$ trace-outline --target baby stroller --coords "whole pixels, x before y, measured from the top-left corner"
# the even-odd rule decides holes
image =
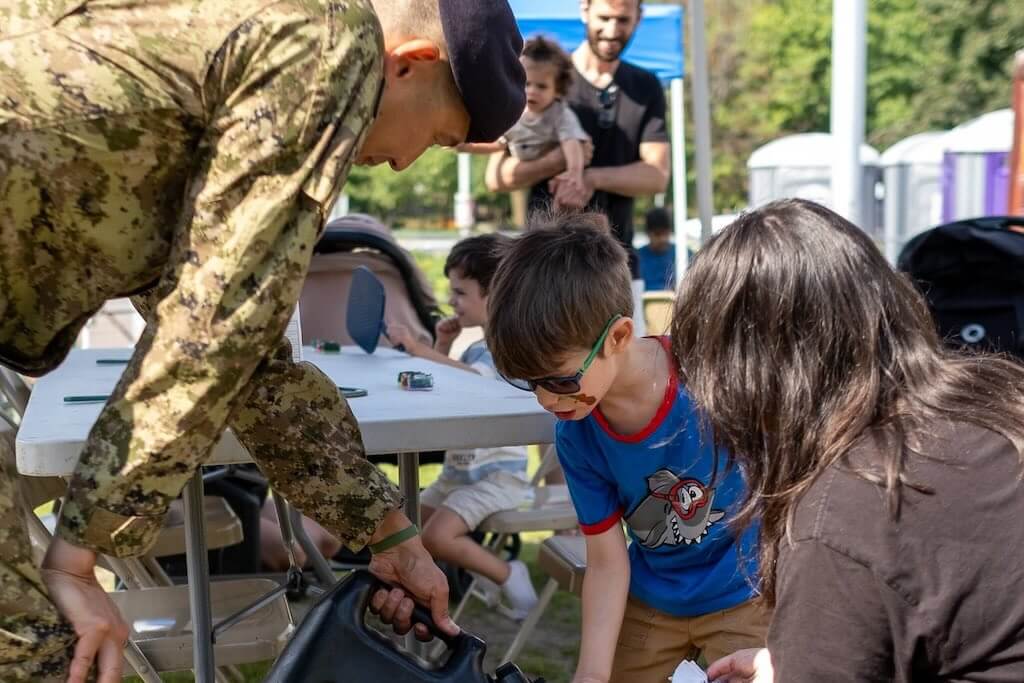
[[[302,333],[303,339],[329,339],[345,345],[354,343],[347,333],[345,310],[353,273],[357,267],[364,266],[370,269],[384,285],[386,296],[385,320],[390,324],[403,324],[426,341],[433,342],[435,326],[441,314],[430,284],[410,253],[398,244],[387,226],[367,215],[352,214],[330,222],[314,249],[314,255],[300,298]],[[381,345],[390,345],[385,339]]]
[[[939,226],[917,236],[905,246],[898,260],[898,268],[912,277],[926,298],[935,318],[940,333],[950,344],[975,350],[1003,352],[1024,361],[1024,217],[984,217],[959,221]]]

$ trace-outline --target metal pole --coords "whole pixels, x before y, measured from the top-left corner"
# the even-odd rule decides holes
[[[713,197],[711,122],[709,83],[705,33],[705,17],[703,0],[690,0],[688,7],[690,17],[691,39],[691,79],[695,127],[695,145],[696,183],[698,210],[701,222],[701,245],[712,235],[712,218],[714,214]]]
[[[398,455],[400,489],[405,499],[405,514],[415,525],[420,526],[419,485],[419,452],[405,452]]]
[[[866,0],[833,0],[831,127],[834,150],[831,184],[834,210],[858,226],[870,228],[864,224],[863,197],[863,178],[861,152],[865,134],[866,67]]]
[[[471,190],[472,174],[472,155],[460,152],[457,156],[458,182],[458,188],[455,197],[455,222],[461,236],[467,236],[474,223],[472,196]]]
[[[213,646],[209,572],[205,536],[203,483],[201,471],[197,470],[183,491],[183,504],[185,519],[186,554],[190,606],[193,630],[193,644],[194,674],[196,683],[213,683],[215,674]]]
[[[687,178],[684,99],[684,84],[682,79],[673,79],[670,86],[672,153],[673,209],[676,243],[676,264],[677,280],[680,280],[688,265],[687,251],[688,239],[686,226],[687,214]]]

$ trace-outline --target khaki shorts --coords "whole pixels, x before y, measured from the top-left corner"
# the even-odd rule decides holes
[[[455,485],[439,480],[422,491],[420,499],[421,505],[436,508],[443,506],[455,512],[466,524],[470,530],[476,529],[485,518],[499,511],[515,509],[528,502],[532,494],[532,487],[521,478],[506,472],[499,471],[478,482],[466,485]]]
[[[685,659],[695,660],[702,654],[707,665],[740,649],[764,647],[771,614],[749,601],[732,608],[695,617],[686,618],[673,616],[652,608],[630,597],[628,601],[617,645],[610,683],[663,683],[670,678],[678,664]]]

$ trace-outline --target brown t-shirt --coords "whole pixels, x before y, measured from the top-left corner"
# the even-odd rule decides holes
[[[936,427],[920,451],[944,462],[911,456],[908,481],[931,488],[930,495],[904,488],[901,511],[897,521],[888,513],[884,491],[837,464],[824,473],[798,503],[792,546],[784,543],[779,559],[777,605],[768,639],[777,681],[785,683],[839,683],[847,681],[954,681],[1021,683],[1024,679],[1024,488],[1019,457],[1009,440],[997,434],[966,423]],[[861,466],[878,461],[878,445],[866,438],[851,454],[850,463]]]

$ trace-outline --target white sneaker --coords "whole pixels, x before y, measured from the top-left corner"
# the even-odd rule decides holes
[[[517,621],[521,621],[526,618],[529,613],[538,601],[538,597],[531,581],[527,567],[523,562],[516,560],[509,562],[510,572],[508,579],[501,586],[501,591],[510,604],[510,609],[506,611],[509,617]]]

